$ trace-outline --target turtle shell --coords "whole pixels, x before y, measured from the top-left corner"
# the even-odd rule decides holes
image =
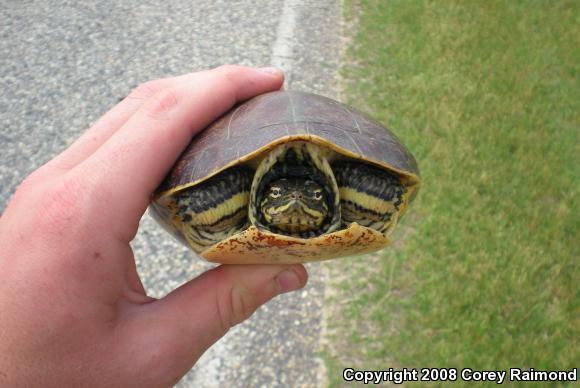
[[[332,155],[365,161],[396,173],[407,188],[406,200],[400,214],[405,213],[407,204],[416,196],[420,181],[419,170],[415,159],[395,134],[365,114],[336,101],[319,95],[296,91],[278,91],[260,95],[237,106],[209,126],[195,137],[183,153],[156,192],[151,207],[154,217],[178,239],[188,245],[167,208],[167,203],[172,194],[198,184],[224,170],[235,165],[257,161],[270,150],[281,144],[294,141],[303,141],[315,144],[329,151]],[[205,258],[211,261],[226,263],[242,263],[301,262],[318,260],[375,250],[387,244],[389,237],[371,229],[355,224],[338,232],[307,239],[279,235],[251,227],[246,231],[222,241],[201,254]]]

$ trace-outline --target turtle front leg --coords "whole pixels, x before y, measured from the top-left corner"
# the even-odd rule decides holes
[[[175,197],[177,213],[176,217],[182,225],[186,239],[198,253],[236,233],[246,229],[249,225],[248,214],[248,208],[250,189],[254,171],[244,167],[233,167],[190,189],[183,190]]]
[[[331,164],[339,189],[342,221],[345,226],[355,221],[360,225],[374,229],[380,232],[385,233],[392,229],[396,224],[406,189],[397,175],[388,172],[384,170],[366,163],[349,161],[341,161]]]

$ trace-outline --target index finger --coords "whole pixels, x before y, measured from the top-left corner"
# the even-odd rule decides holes
[[[128,220],[133,221],[127,236],[132,237],[138,221],[148,205],[152,193],[190,141],[192,136],[239,101],[245,100],[262,93],[279,89],[283,82],[283,73],[276,69],[260,69],[236,66],[223,66],[212,70],[199,73],[185,83],[164,89],[147,101],[116,133],[91,156],[77,167],[77,173],[82,175],[82,180],[92,187],[99,190],[99,198],[106,203],[106,216],[111,225],[126,225]],[[114,222],[120,217],[120,223]]]

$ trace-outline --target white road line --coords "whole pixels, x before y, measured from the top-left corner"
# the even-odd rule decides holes
[[[286,0],[284,3],[277,30],[276,40],[273,46],[271,61],[271,65],[283,69],[286,77],[286,85],[290,85],[292,75],[293,49],[295,38],[295,29],[298,12],[298,7],[304,2],[301,0]]]

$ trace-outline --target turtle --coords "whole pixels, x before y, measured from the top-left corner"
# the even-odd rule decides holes
[[[263,94],[237,105],[195,136],[153,195],[150,210],[154,218],[178,240],[208,261],[227,264],[290,263],[317,261],[376,251],[389,243],[391,233],[417,194],[420,184],[420,175],[416,160],[395,134],[364,113],[327,97],[302,91],[282,90]]]

